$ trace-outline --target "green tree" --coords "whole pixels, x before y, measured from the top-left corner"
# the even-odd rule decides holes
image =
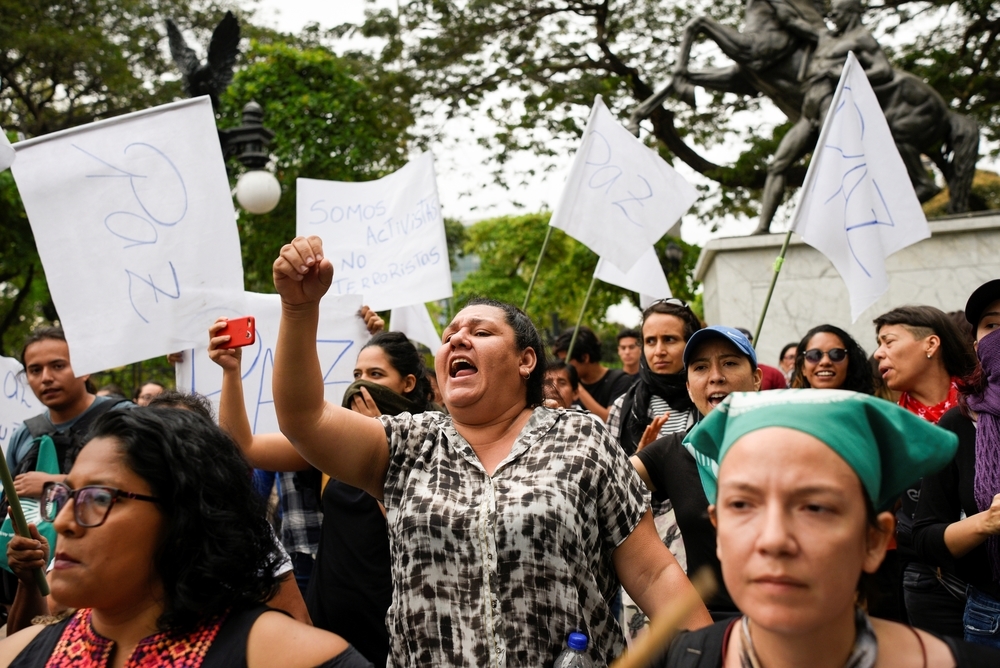
[[[456,287],[455,301],[458,309],[473,296],[487,296],[521,306],[547,231],[550,214],[546,212],[513,217],[507,216],[480,221],[466,229],[467,238],[463,253],[480,257],[480,266]],[[552,333],[554,320],[562,328],[574,326],[599,258],[595,253],[560,230],[554,228],[526,311],[541,331]],[[691,301],[698,286],[691,277],[700,248],[666,236],[656,247],[675,296]],[[605,314],[608,308],[626,297],[638,306],[638,295],[597,280],[585,313],[584,323],[605,334],[609,332]],[[680,245],[684,252],[680,267],[670,268],[663,254],[670,241]]]
[[[345,181],[363,181],[379,178],[406,164],[410,125],[414,122],[406,100],[383,92],[379,87],[393,87],[363,61],[342,59],[318,43],[304,48],[274,40],[270,43],[253,41],[246,57],[249,64],[235,75],[233,83],[222,97],[219,126],[223,127],[239,126],[242,107],[253,99],[264,107],[264,124],[276,132],[272,150],[276,175],[282,187],[282,198],[274,212],[256,216],[239,211],[246,289],[259,292],[272,292],[271,266],[281,247],[295,235],[295,179],[301,177]]]

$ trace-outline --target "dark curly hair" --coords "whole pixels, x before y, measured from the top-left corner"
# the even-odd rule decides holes
[[[402,332],[379,332],[372,337],[361,350],[374,346],[382,349],[393,368],[403,376],[413,375],[416,379],[416,383],[413,389],[403,395],[419,406],[419,411],[424,411],[433,398],[433,391],[423,359],[411,341]]]
[[[536,359],[536,365],[527,379],[526,400],[528,407],[540,406],[544,399],[544,382],[547,365],[543,342],[541,337],[533,322],[520,308],[504,302],[484,297],[474,297],[467,302],[466,307],[481,305],[500,309],[504,314],[506,323],[513,329],[515,336],[515,343],[519,352],[530,348],[534,350]]]
[[[602,347],[599,338],[589,327],[581,326],[577,332],[576,339],[573,343],[572,360],[583,363],[586,355],[590,363],[602,362]],[[553,354],[568,353],[570,344],[572,341],[575,328],[568,328],[563,331],[553,344]]]
[[[827,333],[839,337],[847,351],[847,373],[843,384],[839,389],[848,390],[869,395],[873,395],[875,391],[875,385],[871,367],[866,352],[847,332],[840,328],[829,324],[824,324],[810,329],[798,344],[794,370],[790,380],[790,388],[807,388],[811,387],[804,375],[803,370],[805,360],[804,355],[810,340],[819,333]]]
[[[156,622],[161,631],[187,631],[208,617],[232,608],[248,607],[269,600],[279,588],[275,571],[281,560],[274,535],[266,519],[264,502],[253,490],[248,464],[233,441],[215,424],[190,410],[150,407],[128,411],[109,411],[95,422],[89,436],[116,439],[127,466],[148,483],[164,516],[165,528],[155,561],[165,594],[164,610]]]
[[[147,407],[161,407],[183,409],[192,411],[211,421],[215,420],[212,404],[204,395],[197,393],[187,393],[176,390],[165,390],[152,398]]]
[[[972,375],[975,371],[978,361],[970,341],[947,314],[933,306],[901,306],[886,313],[873,320],[877,337],[882,327],[889,325],[902,325],[917,339],[923,339],[932,334],[939,336],[943,363],[948,374],[953,377],[964,378]]]
[[[23,366],[26,370],[27,366],[25,359],[26,353],[29,346],[35,343],[46,340],[56,340],[68,344],[63,328],[60,326],[44,326],[33,329],[23,343],[20,354],[20,360]],[[95,394],[97,390],[88,375],[85,385],[87,392],[91,394]]]

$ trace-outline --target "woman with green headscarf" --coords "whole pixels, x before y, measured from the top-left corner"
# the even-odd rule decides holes
[[[691,432],[685,441],[701,454],[699,470],[710,504],[709,512],[718,532],[718,551],[726,586],[744,617],[676,637],[661,665],[738,668],[789,666],[877,668],[892,666],[1000,666],[1000,654],[950,638],[943,638],[893,622],[867,617],[860,585],[878,568],[893,530],[893,515],[886,510],[913,479],[937,471],[949,461],[958,446],[955,436],[886,401],[848,391],[811,389],[732,394]]]

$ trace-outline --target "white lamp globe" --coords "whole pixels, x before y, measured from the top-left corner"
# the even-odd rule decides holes
[[[281,194],[280,185],[274,175],[267,171],[261,170],[247,171],[239,177],[236,187],[236,197],[241,207],[250,214],[264,214],[270,212],[277,206]]]

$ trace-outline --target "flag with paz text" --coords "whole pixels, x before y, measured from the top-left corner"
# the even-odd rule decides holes
[[[885,261],[893,253],[930,236],[928,225],[879,103],[862,67],[852,52],[848,56],[810,163],[792,223],[792,229],[829,259],[844,280],[850,296],[852,322],[889,289]]]
[[[564,231],[625,273],[629,272],[650,247],[663,236],[697,199],[697,190],[654,151],[643,144],[617,121],[604,104],[600,96],[596,96],[590,117],[559,202],[550,220],[550,225]]]

